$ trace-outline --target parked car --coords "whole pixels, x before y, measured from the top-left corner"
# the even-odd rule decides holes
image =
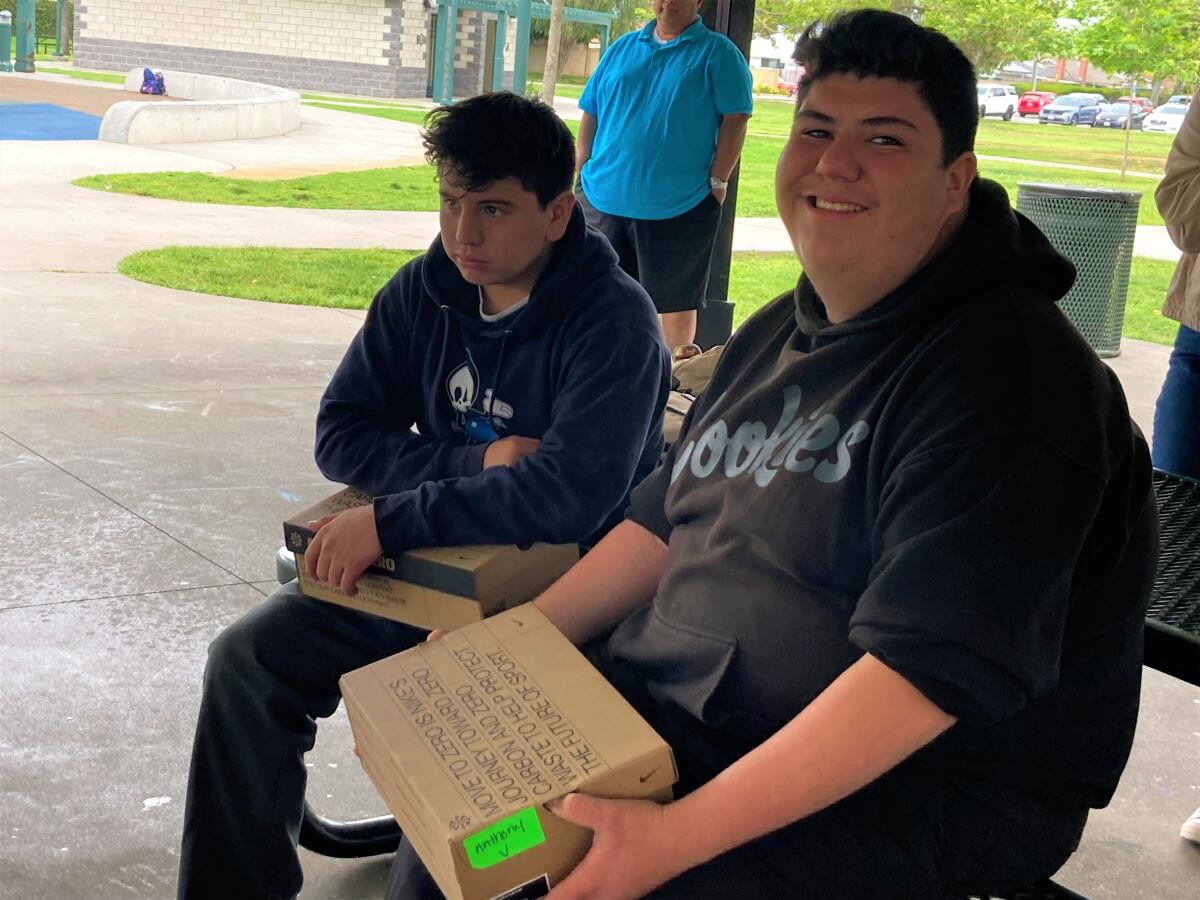
[[[1177,94],[1175,95],[1171,95],[1166,102],[1166,104],[1178,104],[1189,105],[1192,99],[1192,95],[1184,94]]]
[[[977,100],[980,118],[990,115],[1000,116],[1006,121],[1010,120],[1017,107],[1018,99],[1015,89],[1013,85],[982,83],[977,85]]]
[[[1105,107],[1092,121],[1092,127],[1125,128],[1130,116],[1131,104],[1127,102],[1116,102]],[[1134,104],[1130,128],[1134,130],[1140,130],[1149,112],[1139,104]]]
[[[1056,123],[1071,125],[1090,124],[1107,104],[1100,95],[1090,94],[1067,94],[1059,97],[1039,112],[1039,124]]]
[[[1020,96],[1017,111],[1021,118],[1030,115],[1037,115],[1041,110],[1055,99],[1056,95],[1052,92],[1034,91],[1028,91]]]
[[[1157,132],[1175,134],[1180,130],[1188,108],[1186,104],[1176,103],[1168,103],[1159,107],[1143,121],[1143,130],[1147,132]]]
[[[786,91],[789,96],[795,96],[799,82],[805,73],[805,68],[794,61],[789,61],[780,74],[776,83],[777,87]]]
[[[1132,103],[1143,109],[1148,113],[1153,111],[1155,105],[1146,97],[1137,97],[1121,96],[1114,103]]]

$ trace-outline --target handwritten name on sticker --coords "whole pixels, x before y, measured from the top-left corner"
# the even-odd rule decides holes
[[[488,868],[545,842],[545,837],[535,807],[529,807],[496,822],[464,839],[463,846],[470,864],[476,869]]]

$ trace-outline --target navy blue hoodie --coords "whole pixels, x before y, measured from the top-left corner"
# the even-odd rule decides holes
[[[407,263],[380,291],[323,396],[317,420],[315,458],[323,475],[373,495],[376,526],[384,553],[395,554],[411,547],[489,543],[594,542],[618,521],[632,487],[654,468],[662,450],[662,412],[669,386],[669,365],[652,304],[641,287],[618,268],[616,254],[576,210],[524,308],[492,324],[479,318],[479,289],[463,279],[437,237],[426,254]],[[513,466],[481,469],[487,441],[509,434],[539,439],[542,447]]]

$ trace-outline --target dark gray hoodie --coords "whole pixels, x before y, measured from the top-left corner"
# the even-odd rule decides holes
[[[907,283],[857,318],[833,326],[807,278],[749,320],[731,342],[666,461],[634,494],[630,516],[670,544],[669,564],[654,603],[625,621],[609,640],[612,656],[633,666],[660,703],[686,711],[730,760],[757,745],[797,714],[864,652],[877,656],[960,722],[919,754],[932,772],[1011,817],[1023,798],[1082,808],[1107,804],[1130,750],[1138,703],[1144,614],[1155,566],[1157,533],[1147,448],[1129,417],[1120,384],[1054,305],[1073,282],[1074,271],[1031,223],[1012,211],[1001,187],[982,180],[972,188],[969,216],[949,247]]]

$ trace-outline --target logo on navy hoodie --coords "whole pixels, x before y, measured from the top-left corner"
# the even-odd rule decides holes
[[[481,398],[481,409],[475,409],[475,402],[478,396],[479,374],[468,349],[466,361],[452,371],[446,383],[451,405],[455,412],[452,430],[464,432],[470,441],[478,443],[494,441],[500,437],[499,431],[508,427],[506,420],[513,418],[514,410],[510,405],[494,397],[494,392],[490,388],[484,391]]]

